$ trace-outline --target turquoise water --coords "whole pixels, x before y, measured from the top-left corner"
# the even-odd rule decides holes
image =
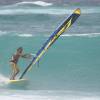
[[[6,6],[0,7],[0,91],[2,91],[2,94],[0,94],[0,98],[6,100],[17,100],[19,97],[19,100],[28,100],[26,99],[35,100],[72,100],[99,100],[100,98],[100,42],[100,27],[99,29],[100,23],[99,19],[100,17],[100,7],[94,7],[96,6],[90,7],[82,6],[81,9],[82,13],[80,17],[72,27],[60,37],[52,47],[43,56],[40,60],[39,64],[34,65],[30,71],[26,74],[24,78],[28,79],[28,84],[23,84],[23,86],[16,86],[13,88],[9,86],[8,81],[11,72],[11,68],[9,62],[11,58],[12,54],[14,54],[16,50],[19,46],[23,47],[25,53],[30,53],[35,54],[42,46],[48,38],[49,36],[66,16],[69,16],[76,7],[74,6],[69,7],[61,6],[62,7],[52,6],[43,7],[37,6],[22,5],[17,4],[17,5]],[[20,59],[19,63],[20,71],[18,78],[23,71],[30,62],[30,60]]]
[[[65,37],[60,37],[58,41],[56,41],[56,42],[40,60],[39,67],[39,69],[37,64],[32,68],[30,72],[27,73],[25,77],[26,77],[30,80],[31,84],[31,86],[29,86],[29,89],[76,89],[89,90],[93,89],[95,90],[99,90],[99,85],[100,81],[99,76],[100,75],[99,71],[99,67],[100,61],[99,62],[100,56],[99,52],[100,50],[100,46],[99,42],[100,40],[100,36],[94,36],[90,37],[84,36],[63,36]],[[18,46],[23,46],[23,47],[25,51],[23,52],[27,52],[36,53],[37,49],[41,47],[41,43],[42,43],[48,38],[46,37],[38,36],[32,37],[22,38],[24,37],[8,36],[2,36],[2,38],[0,41],[0,43],[4,43],[4,45],[1,44],[2,50],[0,51],[2,59],[1,60],[2,62],[0,63],[1,67],[1,73],[6,76],[8,76],[10,73],[11,69],[9,63],[11,56]],[[28,65],[29,61],[22,59],[21,60],[19,63],[20,69],[21,67],[21,72],[19,73],[22,73],[25,67]],[[13,49],[12,47],[13,45]],[[6,68],[6,72],[5,70]]]

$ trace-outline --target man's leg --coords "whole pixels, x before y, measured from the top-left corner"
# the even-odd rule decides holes
[[[12,71],[11,75],[10,80],[14,80],[14,76],[15,70],[14,72],[15,67],[14,69],[15,64],[12,62],[11,63]]]
[[[18,68],[17,64],[14,64],[14,74],[13,78],[15,79],[15,78],[19,72],[19,68]]]
[[[19,69],[15,63],[11,63],[12,69],[13,70],[10,80],[15,80],[16,75],[19,73]]]

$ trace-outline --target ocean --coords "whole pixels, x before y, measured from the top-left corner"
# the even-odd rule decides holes
[[[48,3],[40,1],[36,2],[21,2],[14,4],[10,5],[6,5],[0,6],[0,100],[4,99],[5,100],[34,100],[100,100],[100,7],[95,5],[89,6],[77,4],[78,5],[71,4],[57,5],[52,3]],[[81,15],[77,21],[53,44],[49,50],[45,53],[37,64],[33,65],[31,70],[27,72],[24,78],[28,80],[27,84],[16,85],[13,87],[8,83],[11,72],[11,67],[9,62],[11,58],[11,56],[15,53],[17,48],[21,46],[24,48],[24,53],[28,53],[35,54],[42,46],[48,38],[65,18],[69,16],[76,8],[81,8]],[[17,77],[19,77],[26,67],[30,63],[31,59],[26,60],[21,58],[18,64],[19,68],[20,68],[20,72]]]

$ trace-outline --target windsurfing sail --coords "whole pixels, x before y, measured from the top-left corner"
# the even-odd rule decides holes
[[[34,56],[32,60],[26,68],[22,74],[19,78],[20,79],[22,79],[26,73],[27,73],[32,66],[33,65],[37,63],[42,56],[48,49],[58,38],[61,34],[65,32],[65,30],[69,28],[77,19],[80,15],[81,12],[79,8],[77,8],[72,14],[61,23],[61,25],[59,25],[59,27],[55,30],[44,44],[36,54],[35,58]]]

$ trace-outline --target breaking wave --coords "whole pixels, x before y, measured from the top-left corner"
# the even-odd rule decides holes
[[[65,34],[61,36],[65,37],[69,37],[73,36],[80,37],[95,37],[100,36],[100,33],[85,33],[81,34]]]
[[[21,2],[14,4],[6,6],[4,6],[0,7],[0,15],[16,15],[31,14],[49,14],[58,15],[71,14],[76,7],[67,7],[69,6],[63,7],[57,6],[51,3],[49,3],[41,1],[36,1],[32,2]],[[78,7],[81,9],[82,13],[83,14],[87,14],[100,13],[100,7],[96,7],[96,6],[94,7]]]
[[[74,33],[69,33],[67,34],[62,34],[61,37],[95,37],[100,36],[100,33],[81,33],[83,34],[77,33],[78,34]],[[11,34],[8,32],[9,33],[0,31],[0,36],[7,36],[5,35],[9,36],[13,36],[24,37],[28,37],[28,38],[36,36],[41,36],[48,37],[52,34],[47,35],[47,34],[38,35],[40,34],[37,35],[33,34],[22,34],[18,33],[20,34],[16,33]]]
[[[1,74],[0,75],[0,87],[5,85],[9,83],[8,82],[9,79]]]
[[[35,1],[31,2],[33,1],[27,2],[29,1],[22,1],[24,2],[19,2],[11,5],[5,6],[7,7],[11,7],[24,6],[28,6],[26,7],[34,6],[32,7],[36,6],[40,6],[43,7],[52,6],[54,4],[42,1]]]
[[[47,6],[51,6],[52,4],[53,3],[49,3],[41,1],[35,1],[33,2],[21,2],[14,4],[17,5],[33,5],[31,4],[35,5],[42,6],[44,7]]]

